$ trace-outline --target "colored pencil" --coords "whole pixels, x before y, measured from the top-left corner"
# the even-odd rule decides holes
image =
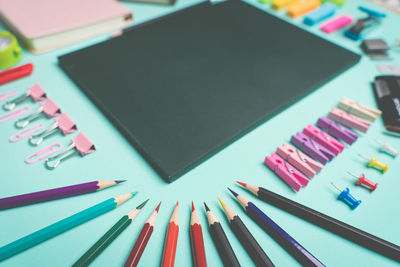
[[[242,206],[246,212],[248,216],[254,220],[266,233],[270,236],[284,249],[298,261],[301,265],[306,266],[316,266],[321,267],[326,265],[321,262],[309,252],[299,243],[285,231],[262,211],[256,206],[251,202],[238,194],[232,190],[228,188]]]
[[[73,264],[73,267],[83,266],[87,266],[111,244],[124,230],[128,227],[148,201],[148,199],[134,209],[129,212],[125,215],[104,234],[94,245]]]
[[[192,203],[192,209],[190,226],[190,230],[191,246],[192,254],[193,266],[198,267],[206,267],[207,265],[206,255],[205,252],[204,243],[201,224],[197,216],[193,202]]]
[[[155,210],[149,217],[145,223],[132,249],[130,253],[126,262],[125,261],[124,267],[128,267],[137,266],[147,244],[153,232],[161,202],[160,202]]]
[[[10,209],[11,208],[28,205],[36,203],[68,197],[98,191],[120,183],[124,182],[124,180],[117,180],[115,181],[96,181],[58,188],[31,193],[9,197],[3,198],[0,199],[0,210]]]
[[[373,251],[396,261],[400,262],[400,247],[394,244],[352,226],[329,216],[307,207],[264,188],[240,182],[239,183],[260,199],[278,208],[298,217],[322,228]]]
[[[165,240],[161,266],[164,267],[173,267],[175,262],[176,249],[177,245],[179,231],[178,212],[178,202],[177,202],[169,223]]]
[[[205,203],[204,204],[206,211],[209,224],[209,230],[210,234],[219,254],[222,261],[225,267],[240,267],[240,264],[234,252],[224,231],[220,223],[213,214]]]
[[[57,222],[19,239],[0,248],[0,261],[1,261],[27,249],[69,230],[79,225],[103,214],[113,209],[126,201],[137,193],[130,193],[127,194],[111,198],[98,204],[73,215]]]
[[[257,266],[270,267],[274,266],[274,265],[267,255],[242,221],[239,216],[228,207],[222,200],[218,198],[224,210],[230,224],[231,229],[239,240],[242,245],[255,264]]]

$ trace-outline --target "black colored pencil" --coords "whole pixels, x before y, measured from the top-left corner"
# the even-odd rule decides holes
[[[256,266],[269,267],[275,266],[255,239],[244,224],[238,215],[231,210],[222,200],[218,198],[221,204],[224,209],[232,230],[248,254],[252,259]]]

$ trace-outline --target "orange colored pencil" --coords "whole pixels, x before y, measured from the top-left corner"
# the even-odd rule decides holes
[[[192,210],[191,217],[190,230],[191,244],[192,254],[193,266],[198,267],[207,267],[207,264],[203,237],[201,225],[196,213],[195,210],[193,202],[192,203]]]
[[[174,266],[177,244],[179,230],[178,213],[178,203],[177,201],[175,208],[171,217],[167,231],[164,248],[161,266],[164,267],[172,267]]]

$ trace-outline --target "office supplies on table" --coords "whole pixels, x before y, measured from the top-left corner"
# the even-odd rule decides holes
[[[310,26],[314,25],[330,17],[335,13],[336,9],[336,5],[332,3],[328,2],[325,2],[317,9],[308,14],[307,15],[304,19],[304,23]]]
[[[131,2],[139,2],[146,3],[159,4],[170,5],[174,5],[176,1],[177,0],[124,0],[122,1]]]
[[[161,202],[160,202],[155,210],[149,217],[145,223],[127,259],[124,265],[124,267],[130,267],[137,266],[144,250],[153,232]]]
[[[35,102],[37,102],[43,100],[47,98],[46,93],[40,85],[41,84],[36,84],[31,87],[29,87],[25,93],[20,96],[16,98],[6,102],[3,106],[3,109],[7,110],[11,110],[15,108],[18,105],[24,102],[30,98]]]
[[[245,211],[248,216],[257,224],[272,238],[284,249],[293,257],[303,266],[317,266],[321,267],[326,265],[321,262],[291,236],[262,211],[255,205],[247,199],[228,188],[241,205]]]
[[[393,75],[400,76],[400,65],[384,63],[378,63],[377,66],[378,70],[383,74],[389,75]]]
[[[192,209],[190,225],[190,236],[191,244],[192,258],[193,266],[198,267],[206,267],[207,263],[204,245],[203,235],[201,225],[196,213],[194,205],[192,200]]]
[[[117,207],[135,195],[137,193],[130,193],[128,194],[122,195],[108,199],[100,203],[75,214],[23,237],[0,248],[0,261],[1,261],[21,252],[49,239],[54,237],[75,227],[99,216]]]
[[[90,247],[88,251],[79,258],[72,266],[74,267],[87,266],[95,260],[97,256],[101,254],[125,229],[130,225],[148,201],[148,199],[142,203],[132,210],[126,214],[111,227],[94,245]]]
[[[2,85],[19,79],[30,75],[33,71],[33,64],[29,63],[20,66],[8,69],[5,70],[0,72],[0,85]]]
[[[377,160],[377,159],[375,156],[371,158],[368,157],[364,155],[360,154],[359,155],[360,157],[368,161],[367,167],[372,168],[373,168],[384,173],[389,169],[389,164],[385,164]]]
[[[253,236],[249,231],[238,215],[232,210],[219,198],[218,199],[224,210],[228,220],[231,228],[235,235],[238,239],[243,247],[251,258],[257,267],[258,266],[271,267],[275,266],[261,247]]]
[[[338,104],[337,106],[348,113],[352,114],[368,121],[373,122],[378,118],[381,116],[382,112],[381,110],[375,109],[361,104],[352,100],[346,98],[342,98]]]
[[[4,114],[1,114],[0,117],[0,124],[19,117],[29,113],[31,110],[29,106],[26,106],[22,107]]]
[[[26,117],[20,118],[15,122],[15,126],[18,128],[24,128],[31,122],[41,117],[41,116],[45,116],[48,118],[52,118],[61,114],[61,111],[59,107],[52,99],[48,98],[46,100],[39,104],[40,106],[38,109]]]
[[[97,35],[127,25],[132,22],[132,15],[130,11],[122,5],[116,1],[110,0],[87,0],[83,2],[79,0],[59,1],[49,0],[33,1],[15,0],[11,1],[5,0],[0,0],[0,6],[2,6],[2,12],[0,15],[0,20],[10,29],[16,34],[26,48],[35,53],[39,53],[43,52]],[[28,17],[37,19],[26,19]]]
[[[20,47],[17,39],[14,35],[7,31],[0,31],[0,69],[4,69],[12,66],[19,62],[22,57],[22,51],[21,47]],[[2,84],[4,83],[0,83],[0,85]],[[5,6],[5,3],[4,5],[1,6]],[[1,73],[0,76],[2,76]],[[3,12],[3,7],[2,10]],[[1,17],[1,12],[0,15]]]
[[[389,59],[389,55],[386,53],[388,52],[390,48],[388,44],[382,39],[369,39],[367,40],[363,40],[361,44],[361,47],[365,54],[367,54],[370,58],[374,60]]]
[[[12,90],[4,93],[0,93],[0,101],[4,101],[11,97],[13,97],[17,95],[18,93],[18,91],[16,90]]]
[[[352,27],[345,31],[345,36],[353,40],[357,41],[364,38],[365,35],[380,25],[382,21],[382,19],[386,17],[386,14],[375,11],[365,7],[359,6],[358,9],[363,12],[366,13],[367,16],[363,18],[358,19]]]
[[[44,128],[44,125],[41,123],[29,127],[21,130],[19,132],[11,136],[9,139],[10,142],[16,142],[31,136],[33,135]]]
[[[329,113],[328,117],[334,121],[335,121],[341,124],[350,128],[355,129],[364,133],[366,133],[371,123],[357,116],[355,116],[351,114],[337,108],[332,108],[332,109]]]
[[[347,0],[322,0],[322,2],[330,2],[335,4],[339,6],[343,5]]]
[[[342,15],[329,21],[322,25],[320,29],[325,32],[327,33],[331,33],[340,29],[348,25],[352,22],[353,18],[347,15]]]
[[[209,231],[212,239],[222,261],[225,267],[240,267],[240,264],[235,254],[225,233],[220,223],[216,218],[207,205],[204,203],[209,224]]]
[[[357,140],[358,136],[356,133],[348,129],[337,124],[333,121],[328,118],[324,117],[320,117],[317,122],[317,126],[324,130],[331,135],[336,138],[343,141],[348,144],[351,145]]]
[[[38,161],[46,158],[61,150],[62,148],[62,144],[57,142],[56,142],[30,155],[25,158],[25,162],[28,164],[32,164],[38,162]]]
[[[309,181],[307,177],[306,177],[300,172],[295,168],[281,158],[276,154],[272,152],[271,156],[265,156],[264,164],[274,172],[278,176],[292,188],[298,192],[302,187],[307,185]]]
[[[302,1],[299,1],[289,5],[287,8],[287,15],[293,18],[295,18],[301,16],[310,12],[316,9],[320,6],[320,0],[306,0]]]
[[[318,161],[324,165],[329,161],[330,161],[334,158],[334,154],[332,153],[327,149],[321,146],[315,141],[304,134],[300,132],[298,132],[298,133],[292,136],[290,142],[294,145],[299,149],[314,159]]]
[[[178,201],[175,206],[174,210],[169,222],[165,240],[161,264],[162,267],[173,267],[175,262],[176,249],[177,245],[179,231],[178,210]]]
[[[69,134],[77,131],[77,127],[74,121],[72,121],[70,117],[65,113],[62,113],[59,117],[55,118],[54,117],[54,122],[51,126],[40,133],[30,136],[29,143],[32,145],[36,146],[42,143],[43,140],[58,132],[60,132],[65,136]]]
[[[273,0],[272,3],[272,8],[278,10],[284,9],[288,7],[290,5],[299,1],[300,0]]]
[[[343,190],[338,187],[333,183],[331,183],[333,187],[337,189],[340,193],[338,196],[338,200],[340,200],[347,204],[348,204],[351,209],[355,209],[361,204],[361,200],[358,200],[353,197],[350,193],[349,187],[348,189],[347,186],[345,190]]]
[[[397,157],[399,155],[399,151],[392,147],[390,145],[388,142],[384,143],[378,140],[375,140],[377,143],[381,145],[381,148],[378,150],[380,151],[388,154],[394,157]]]
[[[303,30],[242,1],[224,1],[215,5],[208,2],[203,2],[151,22],[128,29],[120,36],[81,50],[59,57],[59,64],[66,73],[97,106],[166,181],[170,182],[192,169],[276,113],[357,62],[359,56]],[[292,79],[282,79],[290,71]],[[278,95],[273,88],[279,88]],[[253,85],[247,84],[250,79]]]
[[[313,125],[309,125],[303,129],[303,133],[307,136],[313,140],[314,140],[320,145],[321,145],[327,149],[331,152],[336,156],[341,152],[344,150],[345,146],[340,142],[334,138],[320,130],[316,127]]]
[[[76,154],[80,154],[83,157],[87,155],[96,151],[96,149],[94,145],[86,136],[83,132],[80,132],[76,137],[71,139],[71,144],[63,151],[55,156],[51,157],[46,160],[45,165],[48,169],[54,169],[63,161],[67,159]],[[73,149],[75,150],[71,152],[72,153],[69,152]],[[68,154],[64,156],[63,157],[64,154]]]
[[[116,185],[116,184],[124,182],[126,180],[117,180],[115,181],[96,181],[79,184],[63,187],[57,188],[41,191],[15,196],[3,198],[0,199],[0,210],[8,209],[16,207],[30,205],[36,203],[48,201],[63,198],[94,192]]]
[[[358,179],[356,182],[356,185],[366,188],[372,192],[375,191],[378,185],[378,183],[374,183],[366,178],[364,174],[361,174],[361,176],[358,176],[350,172],[346,172],[350,175]]]

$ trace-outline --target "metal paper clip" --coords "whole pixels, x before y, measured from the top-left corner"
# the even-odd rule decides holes
[[[45,166],[49,169],[54,169],[63,161],[79,153],[82,157],[90,153],[92,153],[96,151],[96,149],[93,143],[81,132],[76,136],[76,137],[71,139],[72,144],[68,146],[65,150],[53,157],[47,159],[45,163]],[[75,149],[75,151],[69,152],[73,149]],[[67,154],[64,156],[62,155]]]
[[[44,127],[44,125],[40,123],[22,130],[10,137],[9,140],[11,142],[16,142],[28,137],[43,129]]]
[[[10,97],[16,96],[18,93],[18,91],[17,90],[13,90],[11,91],[10,91],[0,94],[0,101],[2,101],[6,100]]]
[[[16,106],[17,105],[25,101],[30,98],[35,102],[46,99],[47,97],[45,92],[42,87],[38,84],[35,84],[35,85],[27,89],[27,91],[22,95],[12,100],[8,101],[3,105],[3,109],[7,110],[11,110],[15,108]]]
[[[18,109],[7,113],[2,115],[0,115],[0,123],[3,123],[15,118],[22,116],[30,112],[31,110],[29,106],[25,106]]]
[[[29,115],[23,118],[19,119],[15,122],[15,126],[18,128],[22,128],[26,127],[29,123],[37,119],[41,116],[45,115],[49,118],[51,118],[61,114],[61,111],[57,104],[52,100],[50,99],[45,99],[47,100],[42,103],[40,103],[40,106],[36,111]]]
[[[25,158],[25,162],[28,164],[32,164],[49,156],[61,150],[62,146],[60,143],[55,143],[51,145],[32,154]]]

